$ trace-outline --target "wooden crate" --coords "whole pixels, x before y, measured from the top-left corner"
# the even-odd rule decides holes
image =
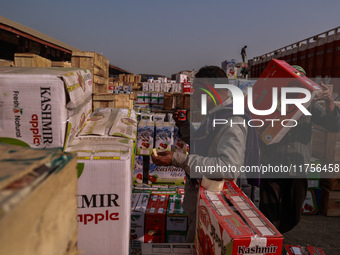
[[[94,110],[98,108],[118,108],[133,109],[133,106],[134,94],[95,94],[97,95],[93,95],[93,110]]]
[[[134,80],[135,83],[140,83],[141,81],[141,75],[135,75]]]
[[[326,163],[329,163],[340,162],[340,132],[330,132],[326,130],[321,127],[315,125],[313,126],[312,143],[312,155]]]
[[[71,68],[72,66],[71,62],[59,61],[52,61],[51,64],[52,67],[60,67],[67,68]]]
[[[9,60],[1,59],[0,60],[0,67],[13,67],[14,66],[14,62]]]
[[[332,191],[324,187],[322,189],[322,198],[321,203],[322,213],[327,216],[340,216],[340,191]]]
[[[340,190],[340,179],[336,178],[332,178],[334,179],[321,179],[321,185],[332,191],[338,190],[339,192]]]
[[[77,245],[76,247],[78,229],[77,214],[77,160],[75,156],[62,167],[53,172],[20,200],[11,210],[0,217],[0,254],[51,255],[73,255],[77,254]],[[11,169],[14,173],[11,179],[16,181],[39,165],[48,161],[38,152],[40,156],[36,154],[37,152],[29,148],[19,147],[23,150],[27,150],[28,157],[22,157],[18,158],[14,155],[13,159],[21,159],[30,164],[26,164],[22,170],[15,166]],[[11,146],[11,152],[20,150],[12,148],[20,146]],[[44,161],[43,163],[36,164],[35,161]],[[27,159],[34,158],[37,160],[33,161]]]
[[[109,71],[109,60],[103,56],[99,54],[94,52],[74,51],[72,54],[72,67],[77,68],[82,68],[87,69],[91,72],[93,81],[93,93],[108,93]]]
[[[183,109],[190,110],[190,95],[186,95],[181,93],[174,93],[174,104],[176,109]]]
[[[15,53],[14,58],[14,62],[16,67],[51,67],[51,61],[48,59],[42,57],[33,53]]]
[[[124,78],[125,74],[119,74],[119,82],[124,82]]]
[[[174,108],[173,104],[174,102],[174,98],[173,93],[166,92],[165,94],[164,92],[164,98],[163,109],[166,110],[170,110]]]

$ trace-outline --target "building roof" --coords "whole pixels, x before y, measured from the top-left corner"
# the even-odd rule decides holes
[[[4,29],[5,30],[27,38],[31,40],[33,40],[43,44],[48,45],[53,47],[67,52],[72,53],[72,51],[81,51],[81,50],[53,38],[38,31],[10,20],[4,17],[0,16],[0,29]],[[111,64],[110,63],[110,68],[116,69],[120,72],[125,73],[132,73],[128,71]]]
[[[73,51],[78,51],[80,50],[74,47],[69,45],[68,45],[62,42],[31,28],[28,27],[15,22],[1,16],[0,17],[0,28],[4,29],[11,32],[15,33],[24,37],[27,37],[32,40],[37,39],[35,40],[41,43],[47,42],[48,44],[52,44],[56,46],[67,50],[72,52]]]

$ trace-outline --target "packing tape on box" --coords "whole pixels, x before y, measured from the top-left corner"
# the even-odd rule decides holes
[[[224,179],[220,181],[217,181],[209,179],[204,176],[203,176],[201,184],[202,187],[209,191],[213,192],[217,192],[222,191],[224,184]]]

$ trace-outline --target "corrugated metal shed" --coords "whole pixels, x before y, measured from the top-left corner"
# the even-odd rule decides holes
[[[80,50],[76,48],[53,38],[26,26],[20,24],[10,20],[1,16],[0,17],[0,29],[3,29],[22,36],[40,43],[51,44],[55,46],[57,47],[55,48],[62,48],[70,52],[75,51],[79,51]]]

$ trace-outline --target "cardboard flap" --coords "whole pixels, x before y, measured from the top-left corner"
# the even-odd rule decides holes
[[[4,188],[8,185],[14,181],[19,179],[27,174],[31,172],[36,168],[44,164],[50,163],[57,154],[61,152],[61,149],[43,150],[37,150],[24,147],[5,144],[0,144],[0,190]]]

